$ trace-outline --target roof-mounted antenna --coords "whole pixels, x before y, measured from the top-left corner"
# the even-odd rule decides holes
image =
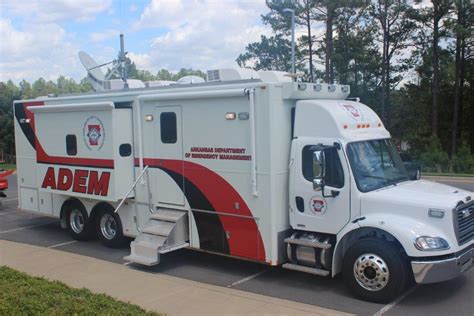
[[[126,61],[126,57],[127,53],[124,49],[124,35],[120,33],[120,51],[118,55],[118,59],[108,62],[99,65],[91,56],[84,52],[80,51],[79,54],[79,58],[86,69],[88,74],[88,79],[91,84],[96,91],[100,91],[105,90],[107,86],[106,81],[110,80],[111,77],[115,75],[121,78],[123,82],[123,87],[128,90],[129,86],[127,81],[128,77],[128,71]],[[113,64],[113,66],[109,73],[108,73],[106,77],[100,68],[104,66],[109,64]]]
[[[124,88],[128,89],[128,82],[127,84],[128,75],[128,71],[126,63],[126,56],[127,52],[125,52],[124,47],[124,35],[120,33],[120,48],[119,59],[119,63],[121,70],[121,78],[124,83]]]

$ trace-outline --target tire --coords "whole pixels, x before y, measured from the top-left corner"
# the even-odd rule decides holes
[[[415,178],[415,180],[419,180],[421,177],[421,171],[419,167],[416,171]]]
[[[113,208],[108,205],[104,205],[102,209],[97,217],[96,222],[96,231],[99,238],[104,245],[111,248],[120,248],[124,246],[126,242],[126,239],[123,235],[122,224],[119,216],[115,213]]]
[[[66,221],[67,229],[72,237],[76,240],[83,241],[90,239],[91,235],[92,235],[93,225],[90,221],[85,208],[81,202],[77,201],[70,201],[66,206]]]
[[[346,283],[355,295],[364,300],[379,303],[387,303],[399,296],[409,283],[412,278],[411,270],[408,264],[408,260],[404,252],[397,246],[391,243],[376,239],[363,239],[352,246],[345,255],[343,261],[343,275]]]

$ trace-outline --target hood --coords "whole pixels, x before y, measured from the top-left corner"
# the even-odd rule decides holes
[[[419,180],[417,181],[406,181],[393,186],[389,186],[375,191],[369,192],[361,199],[366,200],[378,200],[393,201],[395,200],[401,204],[407,204],[423,206],[424,208],[429,207],[435,208],[452,209],[460,202],[466,203],[474,198],[472,192],[464,190],[447,185],[425,180]]]

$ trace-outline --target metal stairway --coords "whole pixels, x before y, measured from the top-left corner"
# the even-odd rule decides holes
[[[151,266],[159,264],[160,260],[160,254],[183,248],[189,246],[188,211],[163,208],[159,208],[156,212],[154,212],[142,230],[131,244],[131,255],[124,257],[124,260],[144,265]]]

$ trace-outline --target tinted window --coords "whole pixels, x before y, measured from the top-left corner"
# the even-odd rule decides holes
[[[119,148],[119,152],[120,156],[125,157],[126,157],[130,156],[132,152],[132,148],[130,144],[126,143],[127,144],[121,144]]]
[[[331,147],[324,150],[325,156],[325,185],[332,187],[338,188],[342,188],[344,185],[344,175],[338,152],[336,148]],[[303,148],[302,157],[302,169],[303,175],[307,181],[312,182],[314,178],[313,165],[313,152],[310,148],[314,146],[309,145]]]
[[[160,121],[161,139],[162,143],[176,143],[177,139],[177,123],[176,114],[173,112],[163,112],[160,116]]]
[[[68,155],[73,156],[77,155],[77,143],[76,136],[74,135],[67,135],[66,138],[66,150]]]

